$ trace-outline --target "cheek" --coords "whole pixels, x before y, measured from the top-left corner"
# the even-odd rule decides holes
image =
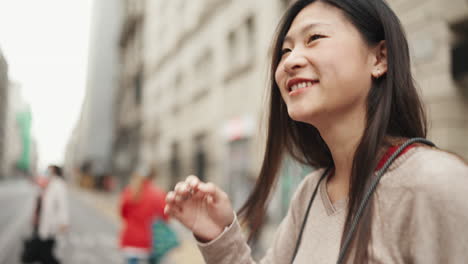
[[[279,91],[283,99],[286,100],[285,96],[287,96],[283,93],[285,93],[285,88],[284,90],[286,74],[282,69],[281,71],[281,66],[280,64],[275,72],[275,81],[279,89]]]
[[[339,92],[347,91],[368,90],[371,80],[371,76],[367,69],[367,65],[361,56],[350,50],[345,49],[329,55],[331,55],[326,59],[322,65],[322,74],[326,75],[325,81],[339,90]]]
[[[275,72],[275,79],[276,83],[278,86],[278,87],[282,88],[282,85],[284,81],[284,77],[285,77],[284,71],[280,70],[282,66],[280,65],[279,64]]]
[[[357,56],[348,54],[344,52],[336,52],[322,61],[320,72],[322,74],[321,85],[322,91],[326,101],[325,105],[330,110],[334,109],[339,110],[339,109],[348,111],[351,106],[356,106],[365,104],[365,99],[369,91],[371,84],[371,80],[370,75],[367,74],[365,65],[362,62]]]

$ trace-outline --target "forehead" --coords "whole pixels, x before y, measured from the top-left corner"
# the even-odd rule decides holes
[[[286,36],[286,39],[293,37],[310,28],[319,27],[324,27],[331,28],[335,29],[344,28],[350,25],[350,24],[343,14],[341,10],[331,5],[324,3],[320,1],[316,1],[302,9],[297,15],[294,19],[288,32]]]

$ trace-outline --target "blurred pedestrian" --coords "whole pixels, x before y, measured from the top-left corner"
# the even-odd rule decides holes
[[[36,210],[36,214],[38,217],[34,222],[37,226],[38,235],[41,242],[41,252],[39,256],[39,262],[45,264],[55,264],[60,262],[54,254],[54,250],[56,243],[56,239],[58,235],[67,231],[69,227],[69,213],[67,193],[67,189],[63,174],[61,167],[54,165],[50,165],[47,170],[48,181],[46,186],[37,202]]]
[[[156,186],[153,182],[156,176],[156,172],[153,167],[149,172],[146,168],[141,168],[132,174],[129,185],[124,190],[121,195],[120,208],[120,212],[123,222],[123,227],[120,238],[120,245],[128,264],[153,263],[155,260],[151,258],[152,246],[152,225],[157,219],[161,219],[166,222],[169,218],[164,214],[165,200],[166,193],[160,188]]]
[[[285,153],[301,163],[318,168],[304,179],[292,199],[289,211],[277,231],[271,248],[260,262],[264,264],[347,263],[443,263],[447,264],[466,263],[468,258],[468,167],[466,162],[458,156],[436,148],[426,138],[427,124],[423,106],[411,74],[411,65],[407,40],[398,18],[384,0],[296,0],[291,4],[280,23],[272,50],[269,116],[265,155],[256,186],[240,212],[241,219],[251,224],[253,234],[261,226]],[[201,182],[196,176],[189,176],[185,181],[177,184],[174,191],[168,194],[166,211],[192,231],[199,241],[199,247],[207,264],[254,263],[227,194],[214,184]]]

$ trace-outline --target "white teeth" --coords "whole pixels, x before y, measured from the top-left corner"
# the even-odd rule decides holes
[[[310,81],[306,82],[303,82],[296,84],[292,86],[291,87],[291,91],[295,91],[295,90],[307,87],[312,86],[313,83]]]

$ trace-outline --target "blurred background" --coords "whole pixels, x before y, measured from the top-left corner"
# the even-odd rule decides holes
[[[215,182],[228,192],[236,208],[244,202],[253,185],[261,163],[264,137],[262,127],[265,109],[265,91],[268,79],[269,48],[276,25],[290,0],[79,0],[44,0],[40,1],[0,0],[0,263],[18,264],[22,238],[27,236],[37,186],[48,180],[44,170],[50,163],[63,166],[68,187],[71,216],[70,232],[59,240],[57,253],[64,263],[124,263],[118,248],[118,236],[121,223],[118,214],[119,194],[135,170],[141,166],[157,168],[158,173],[156,183],[166,191],[190,174],[198,175],[203,180]],[[430,120],[429,138],[439,146],[468,159],[468,0],[388,0],[402,22],[410,42],[414,75],[423,96]],[[274,230],[286,212],[291,195],[303,176],[314,168],[302,167],[286,159],[283,166],[281,179],[271,205],[268,222],[254,247],[255,255],[262,255]],[[170,253],[169,263],[203,263],[191,234],[173,223],[182,240],[181,246]]]

